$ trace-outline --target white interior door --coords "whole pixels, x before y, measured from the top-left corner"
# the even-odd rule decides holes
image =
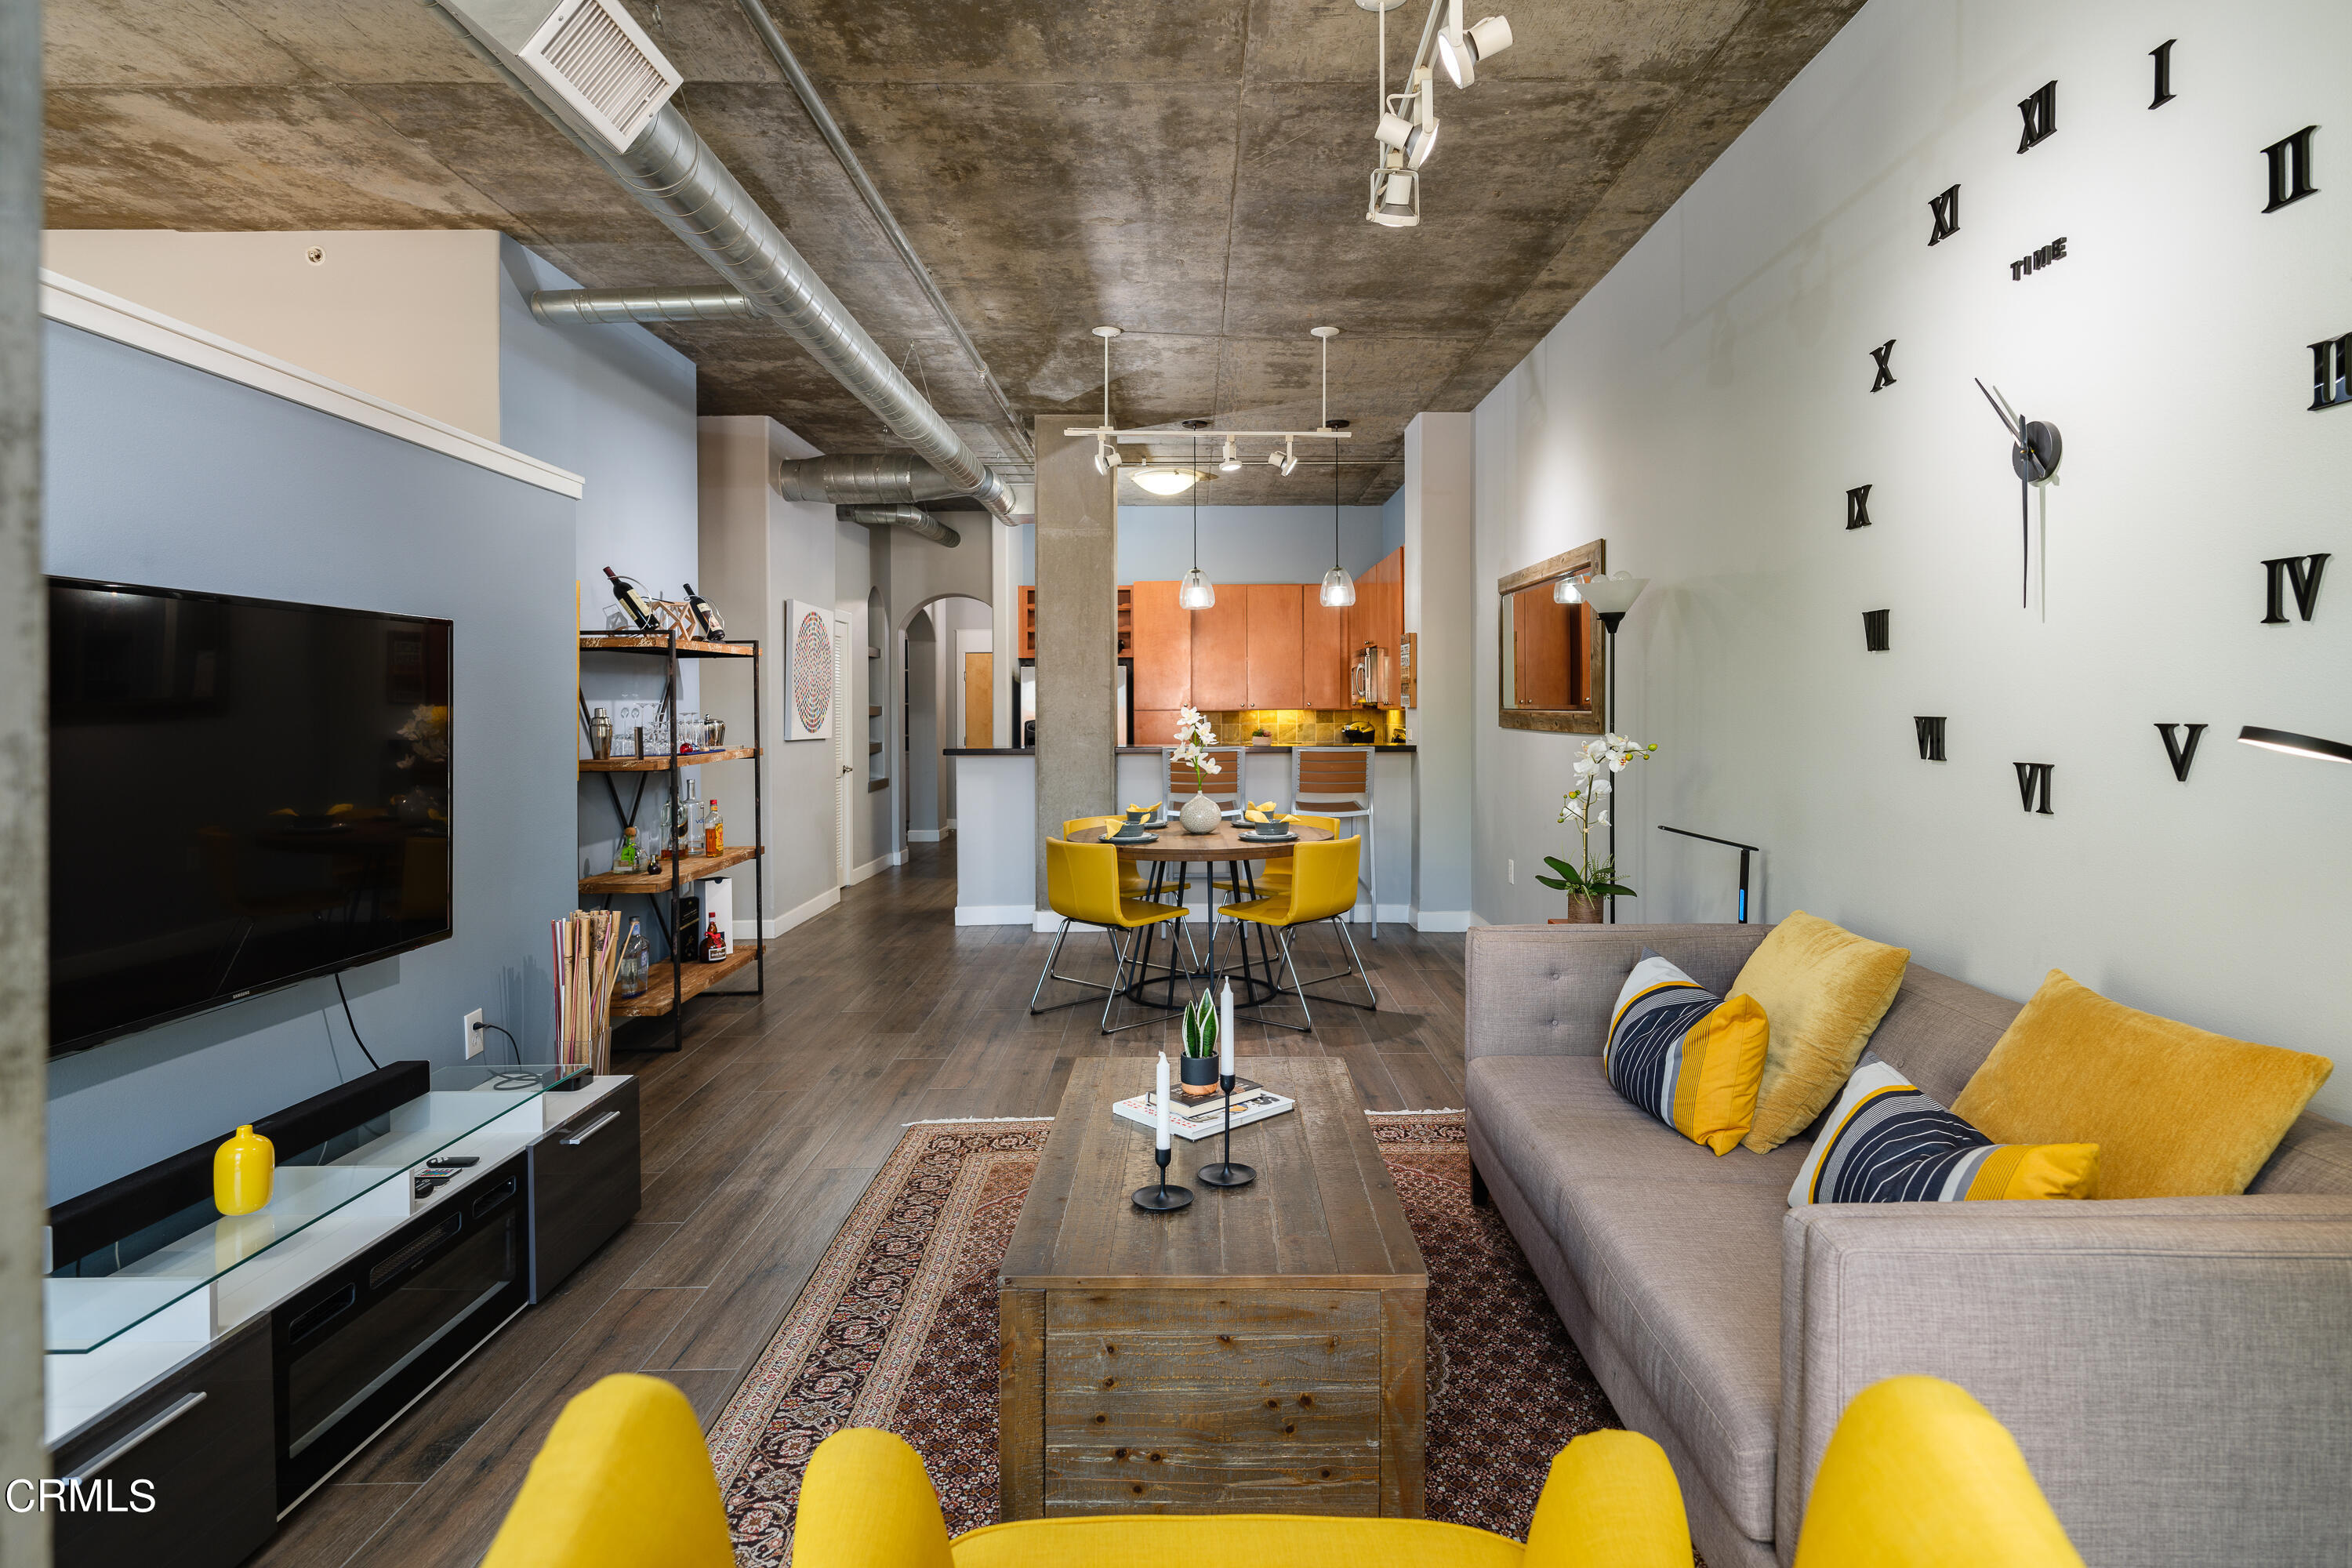
[[[834,625],[834,667],[833,733],[835,763],[836,887],[846,887],[850,876],[852,792],[856,779],[852,756],[851,727],[846,721],[849,705],[848,626],[837,618]]]

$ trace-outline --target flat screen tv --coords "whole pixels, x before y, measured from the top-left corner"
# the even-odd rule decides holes
[[[60,1056],[160,1023],[451,936],[451,624],[444,620],[53,577],[48,580],[50,678],[50,1051]]]

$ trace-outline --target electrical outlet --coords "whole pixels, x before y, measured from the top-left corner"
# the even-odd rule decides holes
[[[468,1058],[481,1054],[485,1047],[483,1026],[485,1013],[480,1008],[468,1012],[464,1020],[464,1056]]]
[[[1507,883],[1510,885],[1516,885],[1516,863],[1515,859],[1507,859]]]

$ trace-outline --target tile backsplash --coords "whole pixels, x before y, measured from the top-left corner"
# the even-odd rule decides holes
[[[1344,743],[1340,731],[1345,725],[1360,721],[1370,721],[1379,740],[1385,741],[1406,721],[1402,710],[1213,710],[1206,713],[1222,744],[1247,744],[1254,731],[1262,726],[1270,733],[1270,743],[1277,745],[1336,745]],[[1164,739],[1138,736],[1139,744],[1168,744]]]

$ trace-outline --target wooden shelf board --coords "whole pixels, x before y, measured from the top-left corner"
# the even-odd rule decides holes
[[[869,755],[879,753],[885,749],[880,742],[869,742]]]
[[[667,638],[641,634],[583,634],[578,640],[583,650],[598,650],[667,652],[669,646]],[[680,639],[676,645],[677,653],[700,657],[753,657],[757,650],[750,644],[717,643],[698,639]]]
[[[667,867],[659,874],[603,874],[580,879],[579,889],[582,895],[667,892],[671,887],[671,878]],[[718,856],[694,856],[685,858],[680,864],[678,880],[680,885],[711,876],[763,854],[761,847],[747,846],[729,849]]]
[[[603,759],[579,759],[579,771],[583,773],[668,771],[672,759],[662,753],[644,757],[624,756]],[[721,750],[680,753],[674,759],[679,766],[689,766],[709,763],[754,758],[761,754],[756,747],[738,747]]]
[[[758,956],[757,943],[739,941],[735,953],[717,963],[688,962],[678,978],[680,1000],[692,1000],[716,984],[751,965]],[[664,963],[650,966],[647,990],[636,998],[615,998],[610,1010],[613,1019],[667,1016],[673,1008],[673,963]]]

